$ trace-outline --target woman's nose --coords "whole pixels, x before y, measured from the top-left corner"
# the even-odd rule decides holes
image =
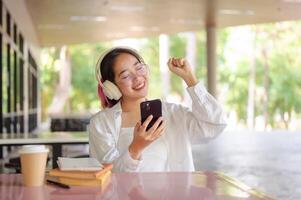
[[[137,80],[139,76],[136,74],[132,74],[132,81],[136,81]]]
[[[136,72],[134,72],[130,75],[132,75],[132,80],[133,80],[137,79],[140,75]]]

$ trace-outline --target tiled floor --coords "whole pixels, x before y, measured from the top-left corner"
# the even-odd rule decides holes
[[[278,132],[260,133],[248,133],[234,134],[226,133],[222,135],[215,140],[207,144],[198,145],[194,147],[194,155],[195,165],[197,170],[211,170],[221,171],[241,181],[250,186],[265,192],[279,199],[288,200],[296,200],[300,199],[301,195],[301,132],[296,132],[276,131]]]

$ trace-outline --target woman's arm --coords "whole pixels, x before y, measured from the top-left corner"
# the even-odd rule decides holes
[[[187,88],[188,93],[189,93],[192,100],[192,109],[190,110],[187,108],[182,107],[177,111],[182,113],[184,124],[189,135],[191,143],[197,143],[201,140],[205,138],[213,138],[220,134],[224,130],[226,126],[226,122],[222,107],[221,106],[212,95],[209,94],[201,83],[199,83],[192,87]]]
[[[139,170],[139,165],[141,162],[141,160],[136,160],[131,157],[127,148],[124,152],[119,152],[116,145],[113,134],[106,132],[102,126],[101,120],[92,118],[88,126],[89,140],[89,145],[90,157],[96,158],[99,162],[104,163],[113,163],[113,171],[118,172],[134,172]]]
[[[192,101],[192,109],[191,111],[186,108],[180,106],[175,112],[177,112],[177,115],[184,117],[180,120],[185,123],[185,128],[189,135],[191,142],[196,143],[200,140],[206,138],[211,138],[216,136],[223,131],[226,125],[225,117],[221,106],[212,95],[209,94],[205,88],[205,87],[200,84],[193,73],[189,64],[185,59],[175,59],[171,58],[168,63],[169,69],[174,73],[179,76],[185,81],[188,86],[187,90],[191,97]]]
[[[133,141],[129,145],[123,152],[119,152],[117,146],[117,141],[115,141],[113,131],[114,128],[108,123],[114,123],[114,120],[111,121],[104,116],[98,116],[100,115],[94,117],[90,120],[90,124],[88,126],[89,138],[90,156],[95,158],[102,163],[113,163],[113,171],[123,172],[128,171],[139,171],[139,167],[142,160],[142,153],[145,148],[157,139],[162,136],[164,132],[166,124],[160,117],[151,128],[146,132],[146,128],[150,122],[153,116],[149,116],[146,121],[142,125],[140,121],[136,124],[133,135],[134,135]]]
[[[147,131],[146,130],[153,117],[151,114],[145,121],[142,125],[140,121],[136,124],[133,135],[134,135],[133,141],[130,144],[128,149],[132,158],[135,159],[139,159],[141,156],[144,149],[164,134],[165,126],[166,128],[166,122],[162,120],[164,119],[162,117],[158,118],[151,128]]]

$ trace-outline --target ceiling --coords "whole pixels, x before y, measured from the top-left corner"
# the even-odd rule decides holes
[[[240,25],[301,19],[301,0],[26,0],[26,4],[33,21],[41,46],[52,46],[70,44],[105,41],[122,38],[133,37],[141,37],[158,35],[162,33],[171,33],[200,30],[208,25],[223,27]]]

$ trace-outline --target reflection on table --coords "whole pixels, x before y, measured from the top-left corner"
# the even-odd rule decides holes
[[[142,200],[151,199],[187,199],[192,200],[196,199],[217,200],[270,200],[272,198],[235,180],[227,176],[220,173],[206,172],[205,173],[199,172],[169,172],[167,173],[115,173],[105,185],[101,187],[72,187],[69,189],[64,189],[51,185],[47,185],[40,187],[31,188],[22,186],[22,176],[19,174],[0,174],[0,199],[13,200],[13,199],[28,200],[53,200],[102,199]]]

